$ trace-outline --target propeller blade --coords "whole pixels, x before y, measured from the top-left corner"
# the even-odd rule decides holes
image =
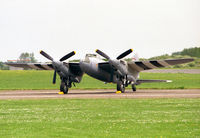
[[[71,52],[60,59],[60,61],[63,61],[71,57],[77,53],[74,51],[73,51]]]
[[[126,51],[117,57],[118,60],[123,58],[128,55],[134,50],[132,49],[130,49]]]
[[[53,61],[53,58],[49,55],[43,51],[41,49],[40,54],[42,55],[48,59],[52,61]]]
[[[53,80],[53,84],[57,83],[56,82],[56,70],[54,71]]]
[[[110,82],[113,82],[114,70],[115,69],[111,68],[111,73],[110,78]]]
[[[110,58],[110,57],[101,51],[97,49],[96,52],[97,53],[103,57],[109,60]]]

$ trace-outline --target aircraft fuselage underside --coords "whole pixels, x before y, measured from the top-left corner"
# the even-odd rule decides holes
[[[99,68],[98,67],[98,63],[96,64],[84,62],[81,62],[80,65],[81,69],[87,74],[90,76],[95,78],[101,81],[106,82],[112,82],[116,83],[117,82],[116,75],[113,75],[113,76],[109,73]]]

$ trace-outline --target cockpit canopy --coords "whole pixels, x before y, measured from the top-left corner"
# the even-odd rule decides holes
[[[97,54],[86,54],[85,58],[86,57],[96,57],[97,59]]]
[[[90,60],[93,60],[102,61],[102,59],[99,55],[95,54],[86,54],[85,58],[85,62],[90,62]]]

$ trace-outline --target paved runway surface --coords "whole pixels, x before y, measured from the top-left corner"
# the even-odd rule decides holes
[[[137,92],[133,92],[130,90],[128,90],[124,93],[119,94],[115,93],[115,90],[70,90],[68,94],[64,95],[59,95],[57,90],[13,90],[7,91],[9,90],[4,91],[0,91],[0,99],[54,99],[59,98],[70,99],[77,98],[75,99],[88,98],[94,98],[92,99],[99,98],[146,98],[200,98],[200,89],[189,89],[187,90],[138,90]]]

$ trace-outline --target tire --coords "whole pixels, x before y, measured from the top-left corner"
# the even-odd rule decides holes
[[[65,83],[63,82],[61,82],[60,87],[60,91],[63,92],[64,90]]]
[[[63,88],[63,93],[66,94],[68,93],[68,88],[65,84]]]
[[[134,93],[136,90],[136,88],[134,84],[132,84],[132,89]]]
[[[121,91],[123,94],[125,91],[125,87],[120,80],[117,84],[117,91]]]

